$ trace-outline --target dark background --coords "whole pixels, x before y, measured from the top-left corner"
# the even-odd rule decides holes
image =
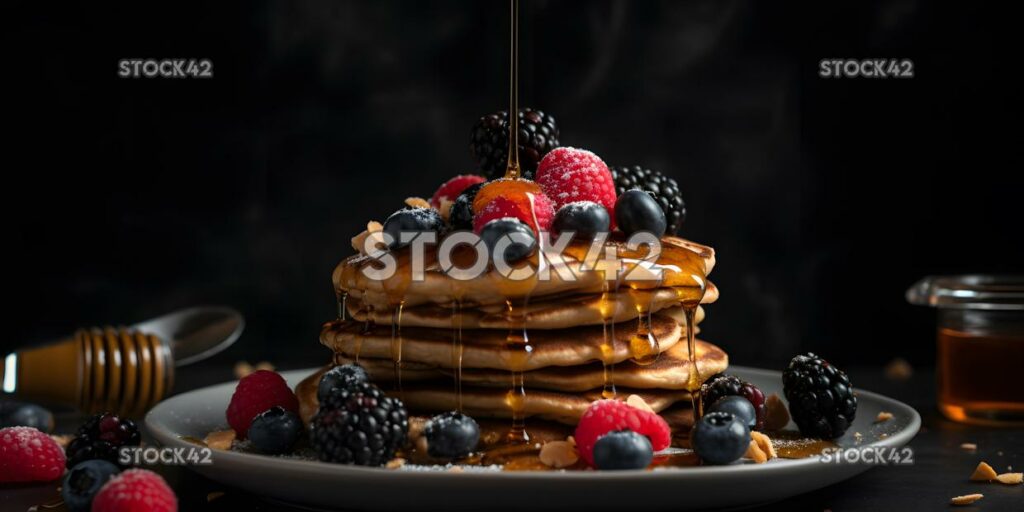
[[[50,339],[87,325],[133,322],[201,302],[234,305],[246,315],[249,329],[221,361],[269,359],[284,367],[324,363],[328,353],[317,344],[319,325],[336,313],[329,274],[368,219],[382,220],[410,195],[426,196],[453,174],[475,171],[467,149],[470,127],[479,116],[506,107],[507,6],[505,2],[144,2],[140,3],[65,5],[7,1],[3,15],[5,219],[14,226],[5,248],[7,331],[1,348]],[[933,363],[933,312],[907,305],[902,294],[917,279],[929,273],[1021,272],[1020,118],[1010,110],[1013,65],[999,53],[1011,35],[995,23],[1010,16],[1004,3],[847,2],[640,2],[525,1],[522,8],[522,103],[556,115],[564,144],[592,149],[610,163],[648,165],[678,178],[690,211],[683,235],[717,247],[719,264],[712,276],[723,296],[710,310],[703,336],[726,347],[735,363],[777,367],[799,350],[815,349],[839,364],[881,364],[898,355],[924,366]],[[913,58],[916,76],[910,80],[823,79],[816,76],[820,58]],[[213,80],[121,79],[116,74],[119,58],[212,58]]]

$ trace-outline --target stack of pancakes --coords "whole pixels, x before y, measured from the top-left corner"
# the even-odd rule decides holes
[[[334,287],[343,301],[345,317],[326,323],[321,333],[321,343],[334,352],[334,365],[358,361],[377,384],[402,399],[411,413],[427,414],[458,409],[475,418],[512,418],[512,399],[513,371],[521,371],[526,397],[517,405],[529,432],[531,417],[574,426],[591,402],[614,393],[619,399],[638,394],[677,429],[686,431],[693,421],[688,385],[693,383],[686,329],[696,327],[704,317],[703,307],[696,307],[693,326],[687,326],[680,302],[679,279],[661,281],[638,292],[625,281],[611,291],[597,271],[578,271],[579,263],[570,256],[557,264],[573,268],[573,279],[552,271],[550,280],[532,282],[527,296],[511,300],[520,308],[510,315],[507,292],[494,269],[479,278],[463,281],[441,272],[437,262],[427,262],[424,279],[414,280],[401,276],[406,262],[399,257],[399,277],[383,281],[368,278],[359,271],[369,260],[364,254],[342,260],[333,274]],[[705,378],[726,368],[727,356],[719,347],[698,339],[695,346],[697,371]],[[703,272],[692,280],[701,281],[715,264],[713,249],[674,237],[664,237],[661,244],[675,251],[690,251]],[[638,365],[632,337],[648,329],[656,340],[657,358]],[[306,422],[315,413],[317,373],[298,387],[302,414]],[[515,357],[506,342],[510,332],[521,333],[525,324],[528,350]],[[716,286],[703,282],[701,306],[715,301],[719,295]]]

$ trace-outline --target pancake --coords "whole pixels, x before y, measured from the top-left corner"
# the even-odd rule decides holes
[[[523,415],[529,418],[540,418],[574,426],[592,401],[603,399],[599,390],[581,393],[561,393],[548,390],[526,389]],[[456,394],[450,381],[440,382],[429,382],[408,386],[400,391],[391,391],[388,395],[400,398],[411,413],[433,413],[453,410],[456,405]],[[507,391],[502,389],[470,386],[464,386],[462,392],[463,412],[475,418],[511,418],[511,410],[506,400]],[[624,398],[631,394],[638,394],[656,411],[665,410],[677,403],[689,403],[690,394],[685,391],[653,390],[636,390],[622,389],[619,394]],[[307,424],[315,413],[318,406],[316,396],[317,383],[325,368],[305,379],[297,386],[296,391],[300,404],[300,415]]]
[[[537,417],[575,426],[591,402],[602,399],[600,390],[578,393],[564,393],[547,390],[526,389],[523,413],[526,418]],[[428,412],[441,412],[455,409],[456,394],[450,382],[439,383],[410,386],[390,394],[400,398],[411,411]],[[507,402],[507,389],[469,386],[463,386],[462,395],[463,412],[473,417],[498,418],[511,418],[511,410]],[[666,409],[677,402],[690,400],[690,393],[679,390],[631,390],[623,388],[620,392],[625,397],[634,394],[641,396],[656,412]]]
[[[502,285],[508,285],[509,280],[493,269],[476,278],[465,280],[459,280],[442,271],[436,259],[424,262],[424,274],[422,279],[410,279],[409,251],[399,251],[390,255],[395,257],[399,271],[387,279],[377,279],[365,276],[359,269],[373,262],[367,255],[356,255],[345,259],[333,270],[332,281],[336,291],[359,299],[376,308],[385,309],[401,300],[408,307],[429,303],[450,303],[451,297],[460,296],[465,304],[502,304],[507,298],[501,293]],[[533,298],[574,293],[600,293],[604,285],[601,273],[591,270],[581,270],[579,260],[566,255],[551,262],[550,279],[537,280],[535,287],[526,287],[510,295],[521,296],[527,288]],[[715,254],[712,248],[679,238],[667,236],[662,238],[661,256],[676,262],[685,261],[704,266],[697,271],[702,282],[715,266]],[[689,270],[680,264],[664,264],[663,285],[683,288],[697,288],[698,284]],[[637,281],[633,273],[623,278],[625,283],[645,284],[650,281]],[[608,242],[617,245],[620,250],[626,250],[622,241]],[[637,257],[644,257],[643,251],[634,251]],[[620,264],[627,264],[627,260],[619,258]]]
[[[644,389],[664,389],[679,390],[684,388],[688,381],[690,368],[686,343],[680,342],[661,354],[654,363],[644,366],[627,361],[614,366],[614,384],[623,388]],[[567,392],[576,392],[602,389],[604,384],[604,367],[599,362],[575,367],[547,367],[523,373],[524,385],[529,388],[544,389]],[[724,351],[718,347],[702,340],[697,340],[697,363],[700,374],[706,377],[723,371],[727,368],[728,358]],[[462,382],[469,385],[509,388],[510,376],[508,371],[481,369],[462,369]],[[454,371],[417,363],[403,363],[401,374],[403,383],[438,379],[442,377],[453,378]],[[371,359],[363,358],[358,363],[366,369],[373,382],[394,382],[396,374],[394,363],[389,359]],[[340,364],[353,363],[353,358],[338,358]]]
[[[526,321],[530,329],[560,329],[584,325],[603,325],[602,308],[607,311],[614,309],[614,322],[618,323],[638,318],[637,297],[623,290],[603,305],[601,294],[589,294],[547,298],[541,301],[529,301],[525,309]],[[404,306],[402,312],[402,326],[453,328],[453,305],[428,303],[412,307]],[[507,329],[511,327],[507,313],[507,308],[503,303],[474,307],[464,306],[460,309],[462,329]],[[390,324],[394,308],[376,308],[369,312],[361,298],[353,296],[348,298],[345,305],[350,317],[363,322],[370,316],[377,324]],[[654,292],[650,298],[650,311],[655,312],[678,305],[678,298],[675,290],[663,288]],[[718,298],[718,289],[710,282],[703,303],[710,303]],[[696,314],[696,323],[701,322],[705,315],[703,307],[698,307]]]
[[[459,361],[453,357],[453,331],[449,329],[434,329],[402,326],[401,339],[393,338],[391,325],[373,325],[368,331],[362,323],[350,321],[333,321],[325,324],[321,333],[321,343],[334,352],[354,358],[377,358],[394,359],[397,354],[403,362],[417,362],[452,369]],[[614,324],[614,337],[606,348],[602,326],[589,326],[555,330],[529,330],[529,355],[518,370],[528,371],[549,366],[576,366],[593,361],[619,363],[633,357],[629,341],[637,331],[637,321]],[[462,368],[486,368],[504,370],[512,370],[510,358],[513,354],[506,347],[507,331],[492,329],[463,330]],[[668,350],[680,340],[683,330],[674,318],[664,312],[650,315],[650,331],[658,342],[659,353]]]

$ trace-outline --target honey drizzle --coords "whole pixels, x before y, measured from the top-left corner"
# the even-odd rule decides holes
[[[519,0],[510,0],[511,18],[510,80],[509,113],[509,141],[507,165],[505,178],[514,179],[520,178],[520,165],[518,155],[518,22]]]
[[[342,321],[346,321],[348,316],[347,311],[347,303],[348,293],[345,291],[336,291],[337,305],[338,309],[337,316],[337,320]]]
[[[603,378],[602,397],[606,399],[614,398],[617,394],[614,379],[615,365],[613,361],[615,338],[615,314],[617,306],[617,293],[619,282],[616,278],[614,288],[609,284],[609,280],[603,279],[600,311],[602,319],[602,328],[603,342],[601,347],[603,371]],[[604,277],[604,269],[601,276]]]
[[[464,348],[462,336],[462,325],[461,300],[458,298],[453,298],[452,305],[452,333],[453,337],[452,356],[452,366],[454,370],[454,384],[456,396],[455,410],[461,413],[463,408],[462,401],[462,386],[463,356]]]
[[[506,302],[510,327],[506,340],[505,348],[509,363],[511,378],[511,386],[506,396],[506,400],[511,410],[512,426],[506,437],[509,443],[515,444],[529,442],[529,436],[526,430],[525,419],[525,410],[526,392],[524,382],[524,369],[531,350],[526,325],[525,314],[528,298],[524,297],[522,301],[522,306],[517,313],[515,300],[510,298]]]
[[[401,300],[392,313],[391,348],[391,355],[394,367],[394,377],[397,391],[402,391],[402,358],[403,340],[401,332],[401,322],[404,305],[405,300]]]
[[[697,304],[683,304],[686,323],[686,330],[688,354],[690,369],[688,377],[687,388],[691,395],[691,400],[695,421],[701,419],[703,412],[701,394],[701,386],[704,380],[701,376],[697,365],[696,358],[695,329],[693,328],[696,316]]]
[[[651,325],[652,309],[654,296],[658,286],[651,288],[640,288],[638,284],[631,283],[628,292],[633,300],[637,315],[637,330],[630,340],[630,349],[633,363],[640,365],[648,365],[654,363],[658,358],[661,351],[659,341],[652,331]]]

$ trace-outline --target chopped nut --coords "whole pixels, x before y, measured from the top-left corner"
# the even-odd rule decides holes
[[[241,379],[251,374],[254,370],[253,366],[246,361],[240,361],[235,364],[234,369],[234,374],[236,379]]]
[[[373,236],[373,247],[377,247],[378,245],[383,243],[383,237],[377,233],[382,232],[384,226],[380,223],[375,221],[369,221],[366,230],[352,238],[352,248],[362,254],[368,254],[365,250],[366,242],[367,237]]]
[[[255,366],[255,370],[261,370],[274,371],[276,367],[271,363],[267,361],[261,361]]]
[[[411,207],[416,208],[433,208],[428,201],[422,198],[418,197],[409,197],[405,199],[405,204]]]
[[[751,434],[752,441],[756,443],[759,449],[766,455],[768,459],[772,459],[777,458],[777,453],[770,438],[761,432],[756,431],[752,431]]]
[[[977,444],[973,443],[961,443],[960,448],[966,451],[973,452],[977,450]]]
[[[427,419],[420,417],[415,417],[415,416],[408,419],[409,428],[408,431],[408,437],[413,440],[414,440],[422,436]]]
[[[854,436],[855,442],[860,443],[863,437],[863,436],[860,432],[854,432]]]
[[[892,413],[885,411],[880,411],[876,417],[875,423],[879,423],[887,421],[894,418],[894,416]]]
[[[759,464],[768,461],[768,456],[761,448],[755,440],[751,439],[748,449],[744,455],[744,457],[750,459]]]
[[[641,396],[634,394],[627,396],[626,403],[631,406],[638,409],[653,413],[655,412],[651,407]]]
[[[229,450],[236,437],[235,431],[231,429],[209,433],[204,440],[205,444],[210,448],[221,450]]]
[[[790,422],[790,416],[786,406],[775,392],[767,397],[765,405],[766,409],[765,414],[765,430],[781,430]]]
[[[964,505],[968,505],[973,503],[983,498],[983,494],[971,494],[967,495],[957,496],[950,500],[950,504],[960,506]]]
[[[909,362],[902,358],[895,358],[887,364],[884,371],[887,379],[898,381],[905,381],[911,378],[913,373],[913,369]]]
[[[1003,484],[1012,485],[1021,484],[1024,480],[1024,473],[1003,473],[996,476],[996,480]]]
[[[561,469],[575,464],[578,460],[578,456],[574,444],[567,441],[551,441],[544,444],[541,449],[539,455],[541,462],[548,466]]]
[[[991,466],[985,462],[980,462],[969,479],[971,481],[990,481],[996,478],[997,474]]]
[[[405,465],[406,461],[404,458],[395,458],[387,462],[385,466],[386,469],[397,469]]]

